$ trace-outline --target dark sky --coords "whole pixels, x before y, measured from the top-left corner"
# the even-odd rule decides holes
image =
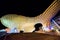
[[[35,1],[31,1],[27,0],[29,1],[0,1],[0,17],[4,16],[2,15],[11,14],[15,14],[27,16],[32,17],[36,16],[44,12],[44,10],[54,1],[52,0],[41,0],[37,1],[33,0]],[[0,29],[1,29],[5,28],[0,22]]]
[[[33,0],[35,1],[31,1],[27,0],[29,1],[2,1],[0,4],[0,17],[6,14],[13,14],[11,13],[16,14],[28,16],[32,16],[33,17],[38,15],[42,13],[53,1],[54,0],[41,0],[37,1]]]

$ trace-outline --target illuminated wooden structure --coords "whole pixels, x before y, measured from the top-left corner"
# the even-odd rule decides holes
[[[44,12],[38,16],[34,17],[27,17],[14,14],[10,14],[6,15],[1,18],[1,23],[5,26],[11,29],[11,28],[15,27],[19,30],[17,31],[23,30],[25,32],[33,32],[31,31],[35,30],[34,25],[38,23],[40,23],[44,26],[42,27],[44,31],[44,28],[49,26],[51,18],[57,14],[57,13],[60,9],[60,0],[56,0],[44,11],[46,12]]]

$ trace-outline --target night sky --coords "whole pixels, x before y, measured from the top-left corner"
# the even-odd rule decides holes
[[[27,1],[0,1],[0,19],[3,15],[10,14],[15,14],[22,15],[30,17],[34,17],[37,16],[45,11],[48,6],[54,1],[52,0],[44,0],[34,1],[36,0],[32,1],[34,0],[30,1],[29,0]],[[1,29],[5,28],[0,22],[0,29]]]

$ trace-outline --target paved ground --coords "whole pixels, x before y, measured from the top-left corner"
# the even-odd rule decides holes
[[[20,34],[17,33],[15,34],[10,34],[5,36],[4,39],[5,40],[59,40],[60,38],[60,36],[54,35],[45,34],[39,33],[18,33]]]

